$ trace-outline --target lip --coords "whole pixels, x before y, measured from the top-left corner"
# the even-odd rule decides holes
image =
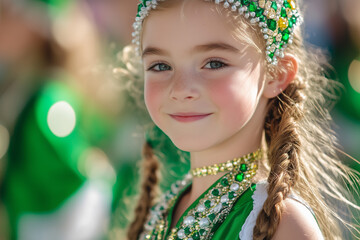
[[[176,120],[180,122],[192,122],[200,120],[205,118],[213,114],[211,113],[195,113],[189,112],[191,113],[179,113],[169,114],[169,116]]]

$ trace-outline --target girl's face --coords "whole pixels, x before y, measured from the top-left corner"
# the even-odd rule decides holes
[[[226,18],[215,10],[215,4],[202,1],[187,1],[184,5],[178,4],[164,11],[151,12],[145,23],[142,41],[143,57],[145,72],[145,103],[152,119],[156,125],[166,133],[178,148],[186,151],[197,152],[220,146],[234,140],[245,141],[249,140],[262,131],[267,99],[262,96],[265,75],[263,55],[258,50],[246,43],[234,38],[232,29]]]

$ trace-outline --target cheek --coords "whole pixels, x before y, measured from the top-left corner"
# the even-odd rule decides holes
[[[144,92],[144,98],[146,106],[150,115],[153,119],[155,121],[158,112],[161,105],[162,94],[164,94],[164,87],[159,82],[153,81],[150,78],[149,80],[145,79]]]
[[[252,114],[256,107],[256,101],[258,94],[258,84],[253,81],[255,80],[247,77],[241,77],[234,76],[225,78],[218,79],[212,83],[209,89],[209,92],[214,103],[221,111],[223,113],[224,121],[228,122],[229,124],[234,123],[244,122]]]

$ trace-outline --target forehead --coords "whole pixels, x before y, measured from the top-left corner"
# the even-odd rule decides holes
[[[145,19],[143,28],[142,41],[142,49],[152,46],[167,48],[174,50],[189,47],[196,45],[200,45],[206,42],[225,42],[229,44],[237,44],[238,46],[244,44],[243,42],[235,40],[233,36],[233,26],[229,22],[229,18],[226,17],[218,11],[215,4],[201,0],[192,0],[190,1],[179,1],[174,5],[168,8],[164,9],[150,11],[150,15]]]

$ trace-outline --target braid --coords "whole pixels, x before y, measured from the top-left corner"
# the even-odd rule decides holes
[[[155,189],[157,185],[158,179],[157,173],[158,167],[158,162],[156,157],[150,144],[146,142],[143,148],[143,158],[144,156],[143,165],[144,177],[138,204],[135,210],[135,217],[134,221],[130,225],[128,232],[128,240],[134,240],[138,239],[139,234],[143,231],[143,226],[145,222],[154,198],[156,193]]]
[[[265,135],[268,147],[268,156],[270,167],[270,173],[268,179],[268,196],[258,217],[256,223],[253,233],[256,240],[271,239],[274,235],[281,219],[282,211],[284,205],[284,201],[288,195],[292,187],[294,187],[299,177],[299,154],[301,145],[300,138],[297,132],[297,126],[296,121],[301,118],[301,111],[299,108],[302,102],[302,97],[300,89],[305,88],[298,83],[293,83],[288,86],[286,90],[276,98],[272,99],[269,104],[270,108],[265,121]]]

